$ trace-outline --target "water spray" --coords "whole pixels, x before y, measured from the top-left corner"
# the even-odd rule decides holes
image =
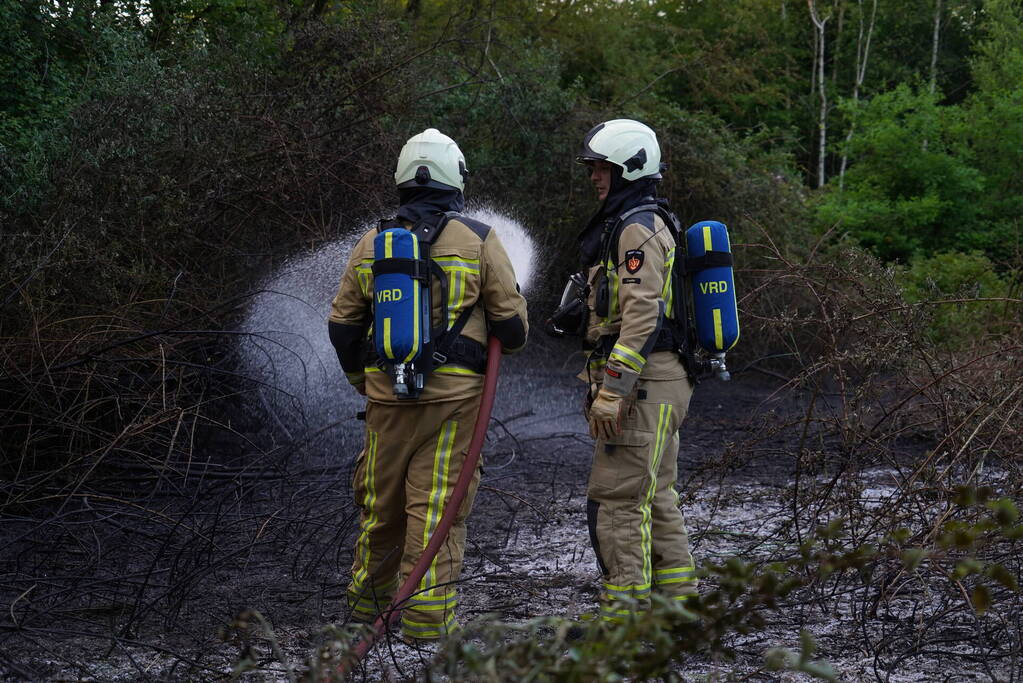
[[[295,254],[262,280],[238,330],[245,333],[239,340],[239,373],[255,381],[254,402],[276,425],[277,429],[290,432],[289,440],[313,433],[318,435],[307,451],[327,461],[332,461],[339,449],[357,448],[363,437],[361,429],[346,417],[361,409],[361,397],[349,390],[325,329],[329,303],[337,290],[343,269],[355,244],[376,222],[348,226],[345,235],[309,251]],[[526,228],[511,216],[488,204],[472,202],[464,214],[494,227],[512,263],[521,289],[526,294],[534,274],[534,245]]]

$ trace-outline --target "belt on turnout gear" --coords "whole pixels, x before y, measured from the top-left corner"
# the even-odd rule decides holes
[[[438,350],[434,354],[434,360],[437,366],[445,364],[452,364],[466,368],[480,374],[485,373],[487,358],[487,351],[484,345],[463,335],[457,335],[447,345],[443,353]],[[382,362],[371,342],[366,350],[366,364],[381,367]]]
[[[681,346],[683,345],[673,325],[663,325],[660,329],[657,337],[650,352],[667,351],[679,351]],[[604,357],[608,357],[618,341],[620,335],[607,335],[600,337],[597,343],[596,348]]]

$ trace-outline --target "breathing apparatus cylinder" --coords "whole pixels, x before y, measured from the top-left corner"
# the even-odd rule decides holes
[[[700,221],[686,230],[687,261],[695,266],[689,266],[696,337],[699,346],[711,355],[710,365],[720,379],[726,380],[730,378],[725,362],[725,353],[735,345],[739,338],[739,325],[729,238],[726,226],[718,221]]]
[[[424,373],[415,367],[430,339],[430,292],[427,286],[428,261],[421,259],[419,239],[405,228],[391,228],[379,232],[374,239],[374,346],[379,357],[391,371],[395,396],[399,398],[416,398],[423,389]]]

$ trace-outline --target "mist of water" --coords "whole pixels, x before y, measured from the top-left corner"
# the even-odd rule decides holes
[[[531,239],[526,231],[520,223],[488,206],[470,207],[466,214],[491,226],[496,230],[514,268],[517,280],[522,292],[526,292],[533,276],[534,247]]]
[[[240,372],[258,383],[255,399],[268,417],[268,427],[291,441],[317,434],[334,448],[351,440],[361,439],[361,424],[354,420],[355,412],[362,409],[363,399],[350,388],[341,371],[327,332],[327,317],[351,249],[369,227],[363,224],[351,232],[312,251],[294,256],[266,278],[253,298],[240,327],[245,334],[239,346]],[[481,205],[466,209],[466,215],[491,225],[497,232],[511,260],[521,288],[525,292],[533,271],[533,245],[526,229],[512,218],[489,206]]]

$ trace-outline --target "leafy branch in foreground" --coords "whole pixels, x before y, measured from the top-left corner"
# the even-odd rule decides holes
[[[736,640],[767,629],[769,615],[813,598],[813,586],[844,573],[878,591],[886,590],[887,582],[870,580],[882,565],[895,562],[906,572],[916,572],[926,563],[938,568],[953,590],[962,589],[962,582],[972,576],[973,588],[965,603],[979,615],[989,608],[993,598],[988,583],[998,584],[1010,592],[1019,592],[1010,569],[956,550],[979,550],[984,545],[1016,541],[1022,534],[1015,505],[1006,498],[991,500],[989,491],[962,489],[955,513],[971,513],[979,503],[986,512],[970,520],[948,519],[931,548],[907,547],[908,533],[894,533],[876,544],[851,544],[841,518],[819,528],[785,560],[759,565],[733,557],[721,564],[711,564],[701,569],[702,581],[715,587],[681,606],[654,594],[650,611],[635,613],[620,624],[611,625],[594,618],[540,617],[520,623],[504,623],[494,616],[475,621],[463,631],[443,643],[425,672],[426,679],[489,681],[560,681],[683,680],[681,673],[694,656],[715,661],[732,661]],[[764,650],[763,670],[796,670],[824,680],[839,680],[829,663],[813,658],[818,648],[809,630],[800,629],[798,652],[779,646]],[[337,680],[335,672],[351,644],[351,633],[335,633],[316,651],[307,674],[310,680]]]

